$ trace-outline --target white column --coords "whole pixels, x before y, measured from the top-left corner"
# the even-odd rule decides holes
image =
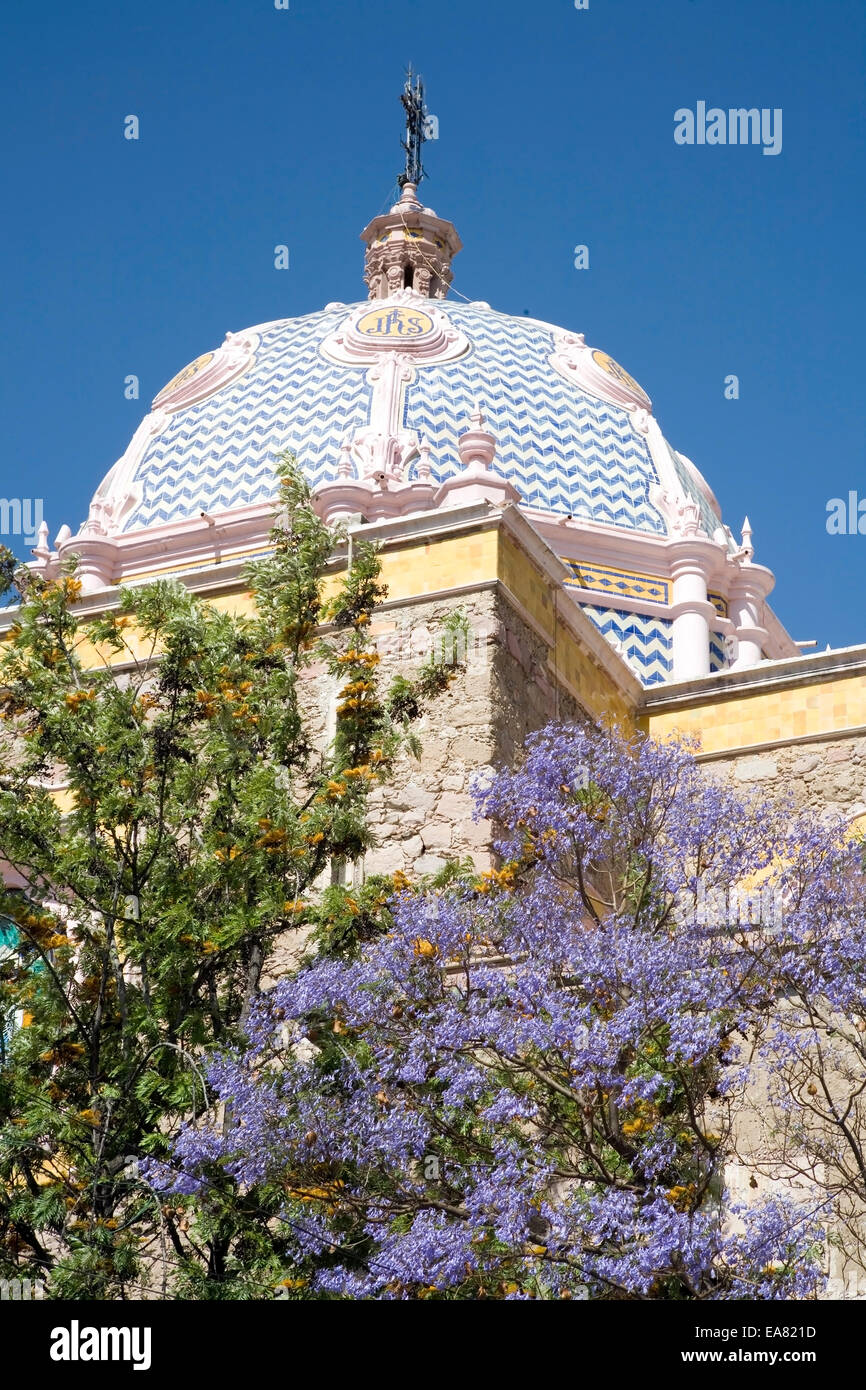
[[[749,669],[760,663],[763,658],[763,647],[768,635],[767,630],[762,625],[763,609],[767,588],[766,580],[767,572],[761,567],[743,566],[739,575],[732,586],[729,597],[729,616],[733,622],[738,644],[737,657],[731,669]]]
[[[694,679],[709,674],[709,653],[710,623],[716,613],[707,596],[708,555],[706,542],[683,541],[673,546],[671,572],[673,581],[672,606],[673,680]]]

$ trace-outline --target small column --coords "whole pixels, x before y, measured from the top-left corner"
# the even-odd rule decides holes
[[[734,626],[737,643],[737,655],[730,669],[737,670],[750,669],[763,661],[763,649],[768,637],[767,629],[762,625],[764,602],[774,584],[774,577],[767,568],[752,563],[754,551],[751,526],[746,516],[742,529],[742,545],[735,558],[738,565],[738,572],[731,585],[729,596],[729,614]]]
[[[730,613],[734,625],[737,642],[737,656],[730,669],[747,669],[757,665],[763,660],[763,646],[768,636],[767,629],[762,626],[760,620],[763,607],[763,595],[751,585],[738,583],[732,591],[729,601]]]

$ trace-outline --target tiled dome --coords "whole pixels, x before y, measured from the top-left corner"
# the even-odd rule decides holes
[[[509,315],[453,295],[451,264],[461,245],[453,225],[419,202],[415,184],[405,180],[398,202],[363,229],[368,299],[228,334],[223,344],[193,361],[160,391],[125,452],[100,485],[77,535],[62,527],[52,552],[43,535],[34,555],[47,575],[74,552],[85,592],[159,573],[180,573],[262,552],[268,546],[277,459],[292,452],[312,486],[315,508],[327,523],[434,525],[458,509],[518,506],[538,537],[562,562],[563,586],[645,684],[693,677],[796,650],[765,602],[774,577],[755,562],[748,520],[737,544],[706,481],[691,462],[666,442],[644,389],[606,353],[587,344],[581,334],[524,316]]]
[[[365,306],[339,304],[302,317],[263,324],[227,340],[230,352],[246,354],[240,370],[223,386],[217,374],[209,391],[208,378],[220,353],[208,353],[184,370],[154,401],[155,410],[98,491],[117,533],[267,501],[274,493],[274,459],[283,449],[293,451],[314,487],[336,479],[342,442],[370,424],[372,394],[367,365],[335,362],[322,348],[342,322]],[[465,349],[455,358],[415,363],[403,390],[401,426],[429,442],[431,479],[439,484],[459,468],[457,441],[476,402],[482,405],[489,429],[496,437],[496,469],[517,489],[526,505],[642,532],[666,534],[666,521],[649,496],[651,484],[660,482],[645,439],[628,408],[597,397],[551,363],[564,330],[527,318],[498,313],[485,304],[448,303],[436,309],[465,338]],[[698,491],[680,468],[687,490],[698,498]]]

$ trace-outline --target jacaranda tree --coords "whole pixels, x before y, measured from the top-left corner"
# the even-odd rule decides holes
[[[320,952],[250,1009],[247,1046],[226,1049],[207,1074],[219,1108],[185,1126],[170,1164],[154,1163],[149,1179],[173,1200],[195,1204],[230,1177],[250,1202],[267,1201],[285,1243],[284,1290],[292,1298],[530,1298],[777,1299],[810,1296],[820,1280],[823,1202],[777,1191],[736,1207],[726,1196],[724,1168],[735,1147],[739,1107],[757,1083],[754,1060],[777,1002],[778,943],[765,958],[759,943],[778,939],[778,923],[706,908],[729,900],[730,887],[779,878],[785,822],[707,779],[687,747],[574,726],[554,726],[531,738],[522,767],[498,773],[477,789],[478,812],[498,826],[498,868],[422,890],[406,887],[394,897],[390,929],[343,956]],[[798,857],[797,828],[787,824],[786,853]]]
[[[780,829],[776,839],[777,903],[771,932],[741,934],[741,947],[773,1002],[755,1019],[750,1035],[753,1079],[742,1124],[742,1158],[761,1189],[783,1182],[825,1215],[834,1296],[862,1296],[866,1286],[866,884],[863,868],[864,846],[859,834],[841,825],[799,816]]]

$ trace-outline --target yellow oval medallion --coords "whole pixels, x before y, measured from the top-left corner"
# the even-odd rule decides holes
[[[211,351],[200,356],[178,373],[159,393],[154,399],[154,405],[173,392],[197,374],[214,359],[215,352]]]
[[[432,331],[434,326],[432,319],[425,313],[401,306],[393,306],[368,312],[357,322],[357,332],[368,337],[401,339],[416,338]]]

